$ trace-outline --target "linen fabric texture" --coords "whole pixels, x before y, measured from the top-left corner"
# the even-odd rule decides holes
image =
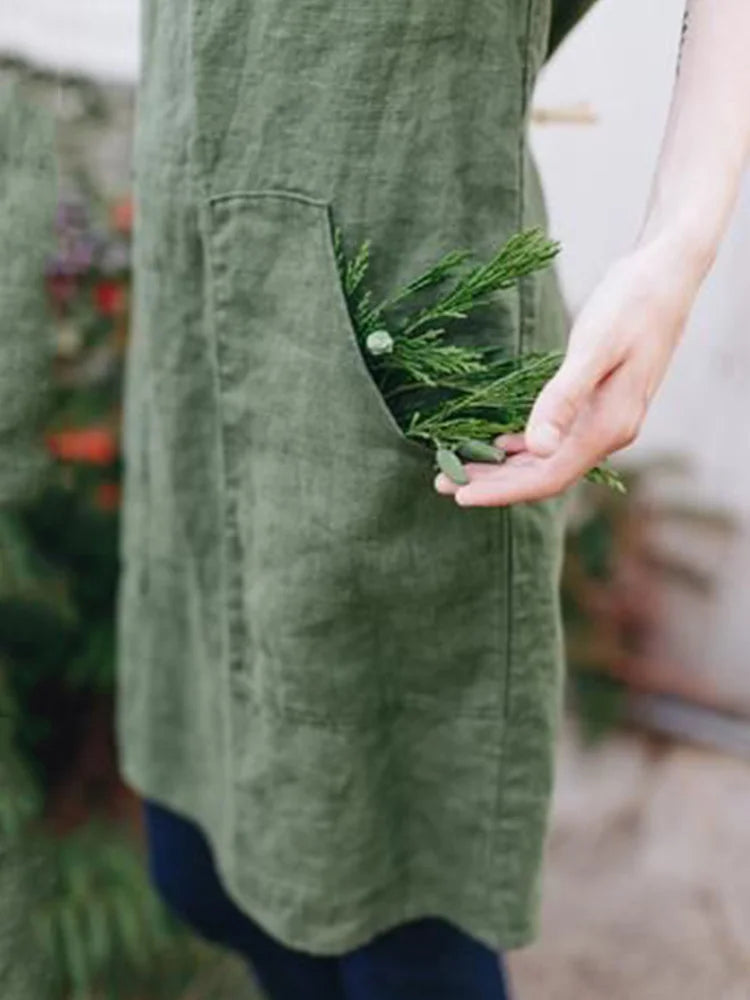
[[[370,285],[376,300],[398,289],[449,250],[465,246],[484,260],[519,228],[545,223],[544,204],[525,138],[531,89],[548,47],[550,0],[191,0],[150,0],[143,9],[144,59],[137,142],[136,317],[127,377],[125,497],[119,625],[118,735],[124,775],[137,790],[196,822],[209,838],[226,889],[241,908],[283,944],[315,954],[341,954],[405,920],[441,916],[493,947],[512,948],[535,937],[563,669],[558,593],[562,524],[560,500],[496,510],[463,510],[435,493],[430,451],[404,437],[385,405],[359,352],[332,251],[333,225],[339,226],[347,253],[371,240]],[[461,328],[461,338],[500,346],[509,355],[563,344],[565,319],[554,274],[530,276]]]

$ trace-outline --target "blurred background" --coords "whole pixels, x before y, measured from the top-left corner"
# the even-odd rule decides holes
[[[745,666],[750,629],[750,343],[746,318],[750,311],[750,194],[748,188],[639,443],[621,458],[631,489],[624,500],[593,488],[578,494],[572,504],[563,592],[569,651],[568,709],[562,735],[540,941],[510,957],[519,1000],[632,1000],[746,1000],[750,995],[750,869],[743,863],[750,821],[750,673]],[[113,616],[117,577],[122,361],[129,330],[130,162],[138,56],[137,0],[27,0],[22,9],[0,8],[0,87],[17,87],[54,113],[60,174],[55,239],[39,274],[54,321],[54,385],[45,441],[44,488],[29,501],[0,506],[0,993],[11,1000],[151,1000],[248,1000],[256,995],[239,966],[197,943],[160,908],[143,872],[138,806],[118,778],[112,738]],[[578,309],[607,266],[630,246],[641,220],[672,87],[683,0],[600,0],[546,67],[535,95],[532,139],[547,191],[551,232],[564,244],[559,269],[572,314]]]

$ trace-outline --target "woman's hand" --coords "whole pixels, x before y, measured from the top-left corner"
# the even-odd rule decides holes
[[[612,266],[576,321],[563,365],[538,398],[524,434],[497,440],[511,455],[503,466],[468,464],[469,484],[459,488],[441,473],[435,481],[440,493],[453,495],[461,506],[496,506],[549,497],[564,490],[611,453],[630,444],[637,435],[648,406],[663,377],[682,332],[706,266],[701,254],[691,249],[689,238],[663,240],[641,247]]]
[[[437,477],[436,488],[466,506],[495,506],[548,497],[560,492],[611,453],[630,443],[638,432],[650,400],[663,377],[695,297],[726,228],[750,151],[750,2],[746,0],[687,0],[680,49],[679,68],[664,140],[643,228],[636,250],[613,266],[576,321],[565,362],[537,400],[525,433],[501,442],[512,455],[503,466],[469,465],[470,484],[458,488],[443,475]]]

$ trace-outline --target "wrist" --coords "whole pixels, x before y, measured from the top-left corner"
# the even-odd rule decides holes
[[[635,251],[643,253],[654,261],[658,261],[699,286],[715,261],[723,229],[719,222],[713,223],[706,215],[699,218],[676,218],[666,221],[655,215],[648,217],[635,244]]]
[[[709,171],[675,176],[672,171],[670,184],[662,177],[655,183],[646,217],[636,243],[636,249],[651,247],[673,263],[685,269],[686,276],[692,276],[700,283],[714,262],[738,193],[741,174],[734,166],[721,171],[718,167]]]

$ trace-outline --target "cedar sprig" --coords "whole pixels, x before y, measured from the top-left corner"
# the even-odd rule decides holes
[[[419,311],[408,323],[401,333],[406,337],[427,324],[465,318],[470,311],[491,303],[493,296],[497,291],[512,287],[521,277],[543,268],[555,257],[559,250],[559,244],[547,238],[540,230],[535,229],[513,235],[500,249],[488,263],[478,265],[460,278],[452,289],[433,304]],[[463,261],[470,256],[469,251],[460,251],[460,257]],[[412,284],[419,285],[420,278]]]
[[[442,284],[467,260],[471,257],[471,252],[467,250],[455,250],[448,253],[429,269],[416,279],[410,282],[393,296],[382,303],[382,308],[389,308],[410,297],[428,288]]]
[[[368,367],[405,435],[434,449],[437,465],[459,485],[469,481],[461,459],[501,463],[506,455],[491,442],[500,434],[522,432],[539,392],[558,369],[564,356],[560,351],[538,352],[509,358],[494,347],[461,344],[447,340],[452,327],[474,311],[491,303],[496,292],[513,287],[520,278],[547,267],[561,249],[538,228],[514,234],[486,263],[464,267],[474,254],[467,250],[454,250],[444,255],[431,268],[376,305],[365,283],[370,262],[370,242],[363,242],[350,261],[343,251],[341,231],[334,229],[334,248],[344,291],[357,337]],[[605,464],[592,469],[586,478],[624,493],[624,485],[618,474]],[[404,315],[403,302],[430,288],[441,289],[433,302]]]
[[[379,366],[384,372],[401,373],[411,379],[415,385],[435,387],[448,385],[451,380],[466,376],[483,374],[484,366],[481,352],[475,349],[444,343],[444,329],[439,328],[408,336],[400,336],[394,340],[393,350],[382,357]],[[403,392],[406,386],[401,385],[398,390]],[[397,390],[391,390],[391,395]]]
[[[523,429],[539,390],[557,370],[562,359],[560,351],[527,355],[512,362],[487,363],[482,380],[476,383],[456,384],[452,395],[426,414],[415,413],[408,427],[409,436],[439,445],[459,446],[466,439],[486,440],[501,434],[519,432]]]

